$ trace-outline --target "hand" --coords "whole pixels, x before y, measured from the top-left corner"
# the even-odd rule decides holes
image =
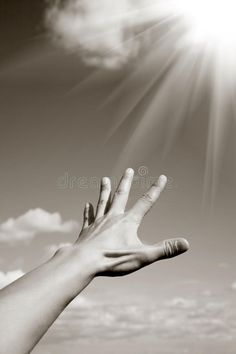
[[[94,276],[102,275],[111,276],[122,276],[136,271],[141,268],[159,260],[174,257],[187,251],[189,247],[188,242],[184,239],[171,239],[160,242],[154,245],[146,245],[141,242],[138,236],[138,229],[144,217],[158,199],[167,182],[167,178],[163,175],[159,177],[158,181],[152,185],[148,192],[142,196],[130,210],[125,211],[125,209],[128,199],[134,173],[133,169],[127,169],[122,178],[113,198],[111,198],[111,184],[109,178],[106,177],[102,179],[99,199],[95,215],[92,204],[87,203],[84,212],[84,221],[82,229],[78,239],[73,247],[77,248],[82,258],[87,260],[89,266],[93,266]]]
[[[126,275],[158,260],[173,257],[187,251],[189,246],[186,240],[182,239],[167,240],[152,246],[144,245],[137,236],[139,226],[144,216],[156,201],[164,188],[167,180],[165,176],[161,176],[145,195],[139,199],[129,211],[125,211],[133,176],[133,170],[128,169],[125,173],[113,198],[111,200],[111,184],[108,178],[102,178],[100,195],[95,217],[92,204],[87,204],[84,213],[84,223],[78,239],[73,245],[61,248],[46,262],[13,283],[1,290],[0,295],[0,349],[0,353],[10,353],[19,354],[31,352],[35,346],[55,320],[66,307],[91,281],[96,276],[102,275],[115,276]]]

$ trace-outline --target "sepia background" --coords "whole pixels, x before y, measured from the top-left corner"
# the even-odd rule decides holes
[[[84,5],[82,28],[72,27],[74,18],[69,11],[60,23],[61,11],[67,11],[66,5],[35,0],[0,0],[0,201],[0,287],[4,286],[49,258],[59,245],[74,241],[79,231],[84,206],[87,201],[97,202],[100,177],[111,176],[114,188],[126,166],[135,168],[135,179],[129,203],[133,203],[160,174],[166,174],[169,179],[167,187],[157,204],[145,219],[140,231],[141,238],[148,243],[154,243],[169,237],[187,237],[191,246],[190,251],[181,257],[153,265],[127,277],[116,279],[97,278],[68,308],[34,350],[35,354],[119,353],[130,354],[175,354],[180,353],[203,354],[235,354],[236,338],[236,298],[235,249],[236,211],[235,88],[222,81],[215,90],[214,75],[209,57],[194,46],[190,48],[184,41],[179,43],[185,29],[174,25],[171,18],[154,27],[155,20],[149,13],[142,17],[140,12],[133,17],[125,38],[121,41],[122,26],[119,15],[112,24],[113,12],[122,10],[101,0],[101,8],[93,1],[86,7],[87,1],[67,1]],[[86,18],[86,12],[93,11],[93,5],[97,11]],[[120,1],[125,12],[128,1]],[[92,27],[98,16],[99,27]],[[102,28],[101,36],[96,30]],[[77,29],[82,37],[77,37]]]

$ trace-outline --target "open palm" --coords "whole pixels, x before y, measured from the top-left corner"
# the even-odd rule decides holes
[[[124,174],[116,191],[112,199],[111,196],[111,184],[109,178],[106,177],[102,179],[99,199],[95,214],[91,203],[87,203],[84,212],[84,221],[82,229],[76,244],[78,248],[86,252],[88,257],[92,257],[96,265],[96,275],[120,276],[131,273],[158,260],[174,257],[188,250],[189,246],[185,239],[171,239],[160,242],[154,245],[146,245],[141,242],[138,236],[138,230],[143,218],[158,199],[167,182],[167,178],[163,175],[159,177],[158,181],[152,185],[148,192],[141,197],[129,211],[125,210],[129,195],[134,173],[133,169],[127,169]]]

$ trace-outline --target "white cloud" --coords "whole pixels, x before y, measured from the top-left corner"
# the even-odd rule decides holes
[[[5,273],[0,271],[0,289],[15,281],[17,279],[23,276],[24,274],[25,273],[21,270],[14,270],[16,271],[12,271]]]
[[[17,218],[10,218],[4,222],[0,226],[0,242],[10,242],[33,239],[37,234],[46,233],[68,233],[74,231],[78,229],[78,223],[72,220],[63,222],[61,216],[58,212],[50,213],[42,209],[38,208],[36,209],[32,209]]]
[[[49,7],[46,14],[46,25],[51,30],[54,40],[67,50],[74,52],[81,56],[87,64],[109,68],[116,68],[121,66],[137,56],[143,46],[150,42],[150,31],[145,32],[145,37],[140,35],[144,29],[148,27],[161,16],[162,9],[161,4],[166,2],[166,0],[153,3],[153,0],[121,0],[117,1],[105,0],[53,0],[49,2]]]
[[[139,303],[130,302],[120,303],[116,301],[112,302],[104,297],[97,301],[84,298],[77,300],[73,303],[69,307],[56,323],[54,329],[51,333],[51,341],[70,341],[77,340],[78,336],[81,338],[102,338],[115,339],[146,335],[158,336],[159,340],[163,339],[176,338],[194,340],[198,339],[220,341],[220,342],[232,340],[236,336],[235,307],[230,301],[222,302],[221,299],[211,299],[200,296],[197,299],[193,298],[174,298],[164,302],[153,302],[147,299],[147,302]]]

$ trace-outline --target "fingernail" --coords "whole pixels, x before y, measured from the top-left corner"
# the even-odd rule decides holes
[[[127,174],[129,175],[133,175],[134,174],[134,170],[132,168],[128,168],[126,171]]]
[[[158,180],[158,184],[162,187],[164,187],[166,185],[167,181],[167,177],[165,175],[161,175]]]
[[[103,177],[102,182],[104,184],[108,184],[109,182],[109,178],[107,177]]]
[[[185,252],[189,250],[188,249],[190,248],[189,242],[185,239],[178,239],[177,241],[177,245],[178,253],[180,254]]]
[[[86,209],[89,209],[90,205],[89,203],[86,203],[85,206]]]

